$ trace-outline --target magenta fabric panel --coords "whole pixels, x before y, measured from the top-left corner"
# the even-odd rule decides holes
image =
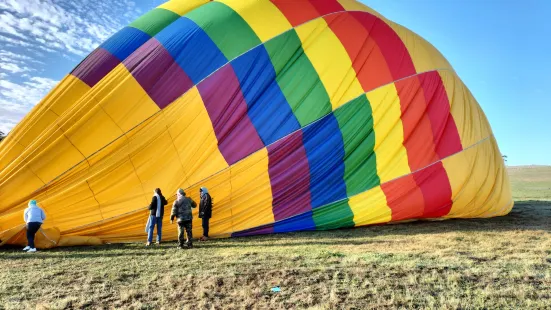
[[[311,211],[310,177],[309,165],[307,155],[303,143],[302,131],[298,131],[276,142],[268,147],[269,161],[269,173],[272,187],[273,205],[273,212],[275,220],[278,221],[300,213]]]
[[[232,67],[228,64],[223,67],[207,78],[197,86],[202,98],[212,123],[216,135],[218,140],[219,149],[230,166],[250,154],[264,147],[260,138],[247,113],[247,105],[245,101],[236,75]]]
[[[92,88],[96,84],[120,63],[119,59],[103,48],[97,48],[76,67],[71,73]]]
[[[127,68],[160,109],[163,109],[188,90],[194,86],[191,80],[157,39],[152,38],[130,56],[123,62]]]
[[[269,234],[273,234],[274,232],[274,225],[272,222],[271,224],[265,225],[245,230],[232,233],[232,237],[241,237],[258,235]]]

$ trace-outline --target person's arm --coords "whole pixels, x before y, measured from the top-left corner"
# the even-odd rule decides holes
[[[41,213],[42,221],[45,221],[46,217],[45,213],[43,209],[39,209],[41,210]]]
[[[189,198],[190,199],[192,208],[196,208],[197,206],[197,204],[193,199]]]
[[[174,201],[171,212],[170,219],[171,223],[172,223],[176,215],[176,205],[177,201]]]
[[[161,199],[162,199],[162,205],[164,206],[168,204],[168,203],[165,197],[163,195]]]
[[[25,223],[27,223],[28,213],[28,209],[25,209],[24,212],[24,219]]]
[[[153,210],[156,206],[157,205],[156,202],[156,196],[154,196],[153,195],[152,200],[150,204],[148,209],[151,210]]]

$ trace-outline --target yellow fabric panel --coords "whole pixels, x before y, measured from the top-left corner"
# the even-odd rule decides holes
[[[183,15],[192,10],[204,4],[209,2],[209,0],[171,0],[157,7],[162,8],[168,10],[169,10],[179,15]]]
[[[49,145],[35,158],[28,165],[31,170],[44,182],[47,183],[79,163],[86,159],[83,156],[71,143],[65,136],[61,135],[53,142]]]
[[[58,246],[70,246],[91,245],[102,245],[103,243],[101,239],[96,237],[80,236],[61,236],[58,242]]]
[[[512,199],[507,175],[501,153],[493,136],[487,141],[481,149],[477,162],[481,160],[486,172],[485,178],[476,178],[477,185],[480,189],[476,197],[477,206],[470,215],[474,217],[492,217],[508,213],[508,208],[512,206]],[[507,183],[506,187],[503,183]]]
[[[47,98],[53,96],[54,100],[51,105],[50,109],[58,115],[62,115],[66,111],[80,98],[88,91],[92,88],[78,78],[70,74],[69,74],[53,89],[51,94]]]
[[[55,227],[49,228],[43,228],[41,227],[38,231],[35,236],[34,243],[37,249],[50,249],[57,246],[60,238],[59,230]],[[17,245],[23,247],[27,245],[27,239],[26,234],[27,230],[24,225],[13,229],[1,235],[4,238],[0,244],[4,244],[5,243]]]
[[[199,201],[200,203],[199,190],[200,187],[206,187],[211,195],[213,203],[212,214],[212,218],[210,219],[209,236],[218,236],[230,233],[232,232],[232,187],[230,169],[226,169],[221,172],[208,178],[189,188],[185,189],[187,195],[197,202],[198,206],[197,208],[193,210],[193,233],[196,238],[202,236],[202,221],[198,217]]]
[[[214,174],[219,171],[229,166],[218,148],[218,142],[208,114],[200,95],[196,87],[194,87],[168,107],[163,112],[169,126],[170,134],[173,140],[184,167],[185,173],[189,179],[189,184],[194,184]]]
[[[100,237],[102,241],[110,242],[117,241],[145,241],[146,237],[145,226],[149,215],[149,211],[146,207],[141,209],[122,214],[116,217],[109,218],[99,222],[65,231],[61,234],[64,236],[93,236]]]
[[[69,130],[66,134],[71,141],[85,157],[87,157],[117,138],[123,134],[123,133],[120,129],[106,113],[101,108],[96,106],[81,120],[74,127]]]
[[[348,11],[360,11],[367,12],[371,14],[380,18],[382,17],[380,14],[369,7],[361,3],[356,0],[338,0],[339,3]]]
[[[476,145],[459,153],[445,159],[443,161],[452,189],[452,194],[453,206],[446,218],[460,218],[487,217],[507,214],[512,206],[512,201],[510,187],[508,177],[501,156],[494,139],[491,137]]]
[[[45,129],[57,120],[58,116],[50,110],[47,110],[35,116],[33,120],[32,127],[26,128],[28,129],[23,136],[19,139],[19,143],[25,147],[29,146],[35,139],[43,133]]]
[[[186,178],[179,158],[171,138],[167,131],[159,135],[156,140],[148,144],[142,149],[131,157],[132,163],[141,182],[146,193],[150,193],[156,188],[160,188],[164,193],[176,191],[182,182]]]
[[[101,221],[102,218],[98,202],[95,199],[86,181],[73,185],[71,184],[66,188],[55,193],[49,193],[47,199],[38,202],[48,211],[47,217],[52,226],[56,227],[63,231]],[[78,213],[73,211],[78,209]]]
[[[411,173],[408,161],[407,153],[403,143],[404,138],[403,127],[401,120],[401,108],[399,99],[396,88],[394,84],[389,84],[367,93],[367,97],[371,105],[374,124],[375,140],[375,145],[374,150],[376,154],[377,162],[377,170],[381,183],[383,183],[404,175]]]
[[[453,71],[451,66],[441,53],[431,44],[421,37],[403,26],[387,20],[387,24],[396,32],[408,50],[416,70],[417,73],[425,72],[437,69],[448,69]]]
[[[1,142],[0,146],[0,175],[2,175],[2,171],[15,159],[23,152],[24,148],[22,145],[15,141],[14,141],[8,145],[7,140],[6,138],[5,140]]]
[[[253,2],[240,0],[217,0],[232,8],[235,11],[244,19],[253,30],[263,43],[264,42],[292,28],[292,26],[278,8],[268,0],[257,0]]]
[[[120,64],[107,75],[104,82],[94,89],[94,94],[98,103],[102,106],[103,109],[122,130],[125,133],[146,119],[160,110],[153,100],[149,96],[126,68],[124,64]]]
[[[485,117],[481,112],[480,107],[470,92],[456,74],[450,71],[444,70],[439,72],[449,100],[450,106],[450,111],[456,124],[463,148],[466,148],[489,136],[492,133]]]
[[[31,193],[35,190],[44,185],[44,183],[27,167],[25,167],[20,170],[18,170],[14,176],[7,180],[2,180],[4,181],[0,186],[0,215],[3,216],[2,213],[17,206],[21,210],[27,207],[28,200],[32,199]]]
[[[101,212],[104,219],[117,216],[121,214],[143,208],[148,205],[150,201],[148,201],[149,195],[146,195],[130,161],[128,161],[114,167],[109,171],[99,174],[87,181],[101,207]]]
[[[231,167],[232,204],[233,226],[233,231],[239,231],[258,226],[274,222],[274,218],[272,210],[272,198],[271,185],[268,170],[268,153],[266,148],[263,149],[237,163]]]
[[[354,215],[354,219],[355,226],[361,226],[365,225],[390,222],[393,214],[387,204],[386,197],[380,186],[378,186],[367,191],[349,198],[349,202],[348,203]]]
[[[318,74],[330,98],[332,104],[333,110],[362,94],[364,92],[357,78],[349,56],[347,52],[340,41],[328,26],[325,20],[321,18],[302,25],[296,28],[297,33],[301,40],[304,51]]]

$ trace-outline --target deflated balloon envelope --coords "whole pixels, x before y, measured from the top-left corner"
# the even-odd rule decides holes
[[[494,136],[481,108],[443,56],[430,44],[407,29],[388,20],[366,6],[353,0],[299,1],[273,0],[179,1],[172,0],[151,11],[118,32],[91,53],[46,96],[0,144],[0,238],[2,243],[21,243],[16,235],[23,227],[21,212],[29,199],[36,199],[49,217],[43,227],[51,230],[52,245],[90,244],[143,240],[148,207],[153,189],[160,187],[169,199],[168,214],[177,189],[182,187],[198,202],[198,187],[207,187],[214,200],[211,236],[224,237],[308,230],[323,230],[408,220],[489,217],[507,214],[513,206],[507,175]],[[172,225],[165,225],[164,238],[174,239],[177,233]],[[200,221],[194,220],[194,229],[200,229]]]

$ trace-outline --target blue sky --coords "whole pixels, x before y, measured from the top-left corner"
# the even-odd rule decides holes
[[[508,155],[510,165],[551,164],[551,103],[547,95],[551,85],[551,23],[546,21],[551,15],[551,2],[531,0],[520,2],[511,0],[461,1],[419,0],[361,0],[390,19],[409,28],[431,42],[448,60],[482,106],[497,138],[502,153]],[[142,14],[163,2],[158,0],[140,0],[99,1],[77,0],[0,0],[0,130],[5,132],[12,128],[56,83],[98,45],[112,34]]]

